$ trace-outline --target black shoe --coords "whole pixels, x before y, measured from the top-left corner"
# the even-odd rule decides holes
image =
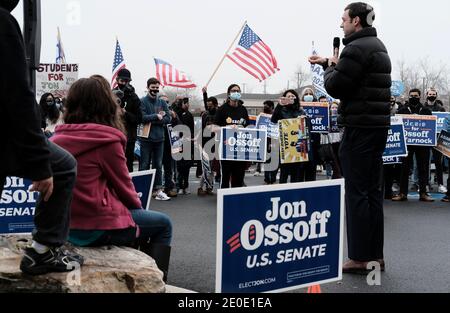
[[[25,249],[24,256],[21,261],[20,268],[23,273],[31,275],[40,275],[52,272],[69,272],[75,269],[77,263],[81,266],[84,261],[83,257],[74,253],[68,253],[59,248],[50,248],[45,254],[38,254],[32,246]]]

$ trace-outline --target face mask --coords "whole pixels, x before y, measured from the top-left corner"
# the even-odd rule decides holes
[[[234,92],[236,93],[231,93],[230,96],[230,100],[234,101],[238,101],[241,100],[241,94],[238,92]]]
[[[213,108],[209,108],[208,111],[210,114],[214,115],[216,112],[217,111],[215,107],[211,107]]]
[[[434,96],[431,96],[427,98],[428,101],[433,102],[438,98]]]
[[[308,95],[304,96],[304,101],[307,102],[312,102],[314,101],[314,97],[311,95]]]
[[[409,102],[410,104],[415,106],[419,104],[420,103],[420,99],[419,98],[411,97],[409,100]]]
[[[159,92],[159,90],[149,90],[149,93],[151,97],[156,98]]]
[[[56,103],[53,101],[47,101],[46,103],[48,107],[49,105],[49,107],[54,105]]]

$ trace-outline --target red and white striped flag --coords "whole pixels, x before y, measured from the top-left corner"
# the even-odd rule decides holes
[[[113,62],[112,73],[112,78],[111,83],[112,89],[116,88],[118,84],[116,80],[118,73],[121,69],[126,68],[126,66],[124,58],[121,49],[118,39],[116,39],[116,45],[114,58]]]
[[[238,44],[233,53],[226,54],[229,59],[242,69],[260,81],[264,81],[279,70],[277,62],[271,50],[251,29],[248,25],[245,25],[242,35]]]
[[[198,86],[186,77],[187,75],[170,64],[160,59],[155,58],[156,72],[157,79],[160,81],[162,86],[168,86],[187,89],[191,88],[195,88]]]

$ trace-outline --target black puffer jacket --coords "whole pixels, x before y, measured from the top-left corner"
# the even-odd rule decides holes
[[[346,46],[342,52],[338,65],[326,68],[324,80],[327,92],[333,97],[341,100],[339,111],[339,124],[346,127],[367,128],[388,128],[390,124],[390,102],[391,72],[392,68],[390,59],[386,48],[382,42],[377,37],[376,28],[368,27],[351,35],[343,40],[344,45]]]

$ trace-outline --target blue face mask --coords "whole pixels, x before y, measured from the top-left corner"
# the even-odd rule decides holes
[[[234,101],[238,101],[241,100],[241,93],[237,92],[233,93],[231,93],[230,96],[230,100]]]
[[[314,101],[314,97],[310,95],[306,95],[305,97],[304,95],[304,101],[307,102],[312,102]]]

